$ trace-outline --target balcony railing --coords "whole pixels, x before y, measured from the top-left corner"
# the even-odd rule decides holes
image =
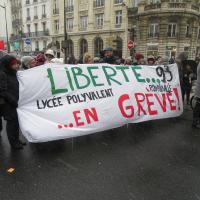
[[[121,28],[121,24],[122,26],[121,22],[120,24],[115,24],[115,28]]]
[[[178,34],[177,33],[173,33],[169,32],[168,31],[167,36],[173,38],[178,36]]]
[[[168,6],[170,8],[183,9],[184,9],[188,6],[187,5],[186,3],[169,3]]]
[[[184,35],[188,38],[191,38],[192,34],[190,33],[186,33],[186,35]]]
[[[66,12],[73,12],[74,10],[74,6],[69,6],[65,7]]]
[[[197,11],[198,13],[200,9],[198,5],[194,4],[192,4],[191,7],[191,9]]]
[[[155,38],[159,37],[159,33],[155,33],[157,32],[153,33],[149,33],[148,36],[150,38]]]
[[[54,16],[55,15],[59,14],[59,9],[55,9],[54,7],[53,12]]]
[[[42,14],[42,19],[45,19],[47,17],[46,14]]]
[[[104,0],[100,1],[96,1],[98,0],[94,1],[94,4],[93,4],[95,8],[99,7],[103,7],[105,5],[105,1]]]
[[[45,31],[41,31],[26,33],[25,32],[24,37],[27,38],[32,37],[30,38],[36,37],[49,36],[49,31],[47,30]]]
[[[97,25],[96,24],[95,29],[102,29],[103,27],[103,25]]]
[[[161,4],[159,3],[155,3],[157,4],[152,4],[146,5],[144,9],[145,11],[149,10],[160,9],[161,8]]]

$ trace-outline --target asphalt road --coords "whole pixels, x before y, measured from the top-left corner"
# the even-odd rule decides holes
[[[63,141],[54,142],[42,144],[28,144],[24,150],[15,152],[11,151],[4,132],[1,140],[0,149],[0,200],[200,200],[200,131],[194,131],[191,127],[191,111],[187,110],[182,117],[175,119],[160,120],[144,123],[131,125],[110,131]],[[13,173],[6,172],[10,168],[16,169]]]

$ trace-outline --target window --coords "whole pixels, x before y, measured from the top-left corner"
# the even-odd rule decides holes
[[[47,31],[46,30],[46,22],[43,22],[42,25],[43,32]]]
[[[43,42],[43,49],[46,49],[47,47],[47,41],[45,39]]]
[[[83,56],[87,51],[88,53],[88,44],[86,39],[81,39],[80,44],[80,56]]]
[[[68,31],[72,31],[73,29],[73,18],[68,18],[66,21],[66,27]]]
[[[59,14],[59,9],[58,0],[54,0],[53,3],[53,14]]]
[[[34,10],[34,19],[38,19],[37,11],[37,7],[35,5]]]
[[[123,0],[115,0],[114,2],[115,4],[119,4],[123,3]]]
[[[80,29],[82,30],[86,30],[88,25],[88,16],[81,16],[80,19]]]
[[[29,38],[31,33],[31,28],[29,23],[27,26],[27,30],[28,36]]]
[[[27,8],[27,17],[30,17],[30,8]]]
[[[100,53],[103,49],[103,40],[102,39],[98,37],[98,38],[95,39],[94,44],[94,54],[96,57],[100,57]]]
[[[38,24],[36,23],[34,24],[35,30],[35,36],[37,36],[38,32]]]
[[[170,23],[168,26],[168,37],[176,37],[177,33],[177,24],[175,23]]]
[[[115,21],[116,25],[121,26],[122,22],[122,11],[120,10],[118,11],[116,11],[116,15],[115,19],[116,17]]]
[[[42,5],[42,15],[46,15],[46,5]]]
[[[103,20],[104,16],[103,14],[97,14],[96,16],[95,14],[96,24],[96,28],[102,28],[103,27],[103,23],[104,19]]]
[[[192,26],[188,25],[186,27],[186,37],[191,37],[191,27]]]
[[[122,58],[123,42],[123,40],[119,37],[117,37],[115,41],[116,45],[115,55],[119,57],[120,58]]]
[[[67,40],[67,55],[70,57],[74,55],[74,47],[73,42],[70,38],[70,40]]]
[[[66,0],[66,6],[65,4],[66,8],[66,12],[72,12],[74,10],[73,1],[74,0]]]
[[[147,46],[147,56],[158,56],[158,46],[156,45],[151,45]]]
[[[105,2],[105,0],[95,0],[94,3],[94,7],[99,7],[104,6]]]
[[[39,51],[39,41],[35,41],[35,51]]]
[[[158,37],[159,33],[158,34],[159,30],[159,25],[157,23],[153,23],[149,25],[149,37],[154,38],[154,37]]]
[[[37,7],[35,5],[34,10],[34,16],[37,16]]]
[[[54,31],[57,32],[59,31],[59,20],[55,20],[54,23]]]
[[[31,18],[30,17],[30,9],[28,7],[26,11],[27,13],[27,20],[28,22]]]
[[[197,36],[199,40],[200,38],[200,26],[198,29],[198,35]]]

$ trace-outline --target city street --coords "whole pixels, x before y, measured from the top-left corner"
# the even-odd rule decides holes
[[[3,200],[100,200],[200,200],[200,132],[191,129],[191,123],[192,113],[188,108],[182,117],[175,119],[160,120],[132,125],[107,132],[67,140],[41,144],[28,144],[23,151],[11,152],[4,132],[1,140],[0,151],[0,199]],[[16,169],[13,173],[6,172],[10,168]]]

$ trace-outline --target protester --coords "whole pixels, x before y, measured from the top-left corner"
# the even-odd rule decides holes
[[[169,60],[169,64],[174,64],[175,62],[175,58],[176,57],[172,56],[171,57]]]
[[[197,68],[197,78],[196,87],[195,91],[196,103],[193,113],[193,125],[192,123],[193,128],[195,128],[200,129],[200,63]]]
[[[35,58],[36,65],[35,66],[35,67],[39,66],[44,65],[47,60],[46,59],[45,55],[43,53],[39,53]]]
[[[0,62],[1,67],[0,74],[0,96],[2,100],[1,106],[2,114],[4,118],[7,122],[7,127],[6,125],[8,139],[10,144],[13,149],[22,149],[25,144],[19,140],[19,126],[17,112],[19,93],[19,84],[17,78],[17,71],[18,69],[17,62],[16,58],[12,56],[6,55],[1,60],[1,64]]]
[[[169,63],[169,58],[166,56],[162,57],[161,56],[158,60],[158,65],[168,65]]]
[[[64,64],[64,59],[62,58],[55,58],[51,60],[52,63],[59,64]]]
[[[91,55],[89,53],[85,53],[83,57],[83,64],[91,64],[93,60],[92,59]]]
[[[30,56],[23,56],[21,59],[21,68],[25,70],[28,69],[29,69],[36,66],[36,62],[34,58]]]
[[[181,85],[182,85],[183,77],[183,63],[186,59],[187,61],[188,55],[188,53],[186,52],[181,52],[177,57],[175,61],[178,67],[180,80]]]
[[[100,62],[100,58],[98,57],[94,57],[93,62],[94,63],[99,63]]]
[[[136,62],[133,63],[136,65],[145,65],[146,64],[144,59],[144,55],[140,53],[136,53],[134,59],[135,57]]]
[[[52,59],[56,58],[55,57],[54,51],[50,49],[48,49],[45,54],[46,59],[46,63],[50,63]]]
[[[132,58],[131,57],[127,57],[124,62],[124,65],[132,65],[133,61],[132,63]]]
[[[147,61],[148,65],[151,66],[155,65],[156,60],[155,60],[154,56],[148,56]]]
[[[192,72],[193,74],[191,67],[192,66],[187,65],[185,69],[183,69],[183,75],[181,87],[182,93],[182,98],[184,103],[185,97],[186,96],[187,105],[189,105],[190,101],[190,95],[192,87]]]
[[[109,47],[109,48],[104,49],[104,56],[102,60],[102,63],[115,64],[116,64],[116,60],[117,60],[115,56],[114,57],[113,49]]]

